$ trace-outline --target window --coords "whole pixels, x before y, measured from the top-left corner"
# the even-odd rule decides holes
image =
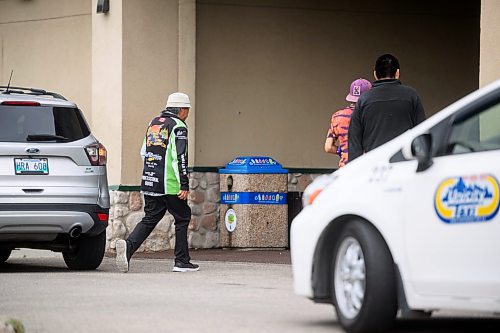
[[[55,141],[69,142],[81,139],[91,134],[79,110],[75,108],[42,106],[35,107],[27,106],[0,106],[0,142]],[[59,138],[51,138],[52,135]]]
[[[452,126],[451,134],[448,142],[447,150],[448,154],[457,154],[493,150],[500,149],[500,103],[496,103],[496,104],[473,116],[460,121],[456,123]]]

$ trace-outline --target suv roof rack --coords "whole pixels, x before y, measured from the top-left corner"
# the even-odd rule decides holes
[[[9,86],[0,86],[0,93],[7,94],[14,93],[21,94],[36,95],[34,96],[46,95],[51,96],[55,98],[61,99],[66,101],[67,99],[63,96],[57,93],[51,92],[46,91],[42,89],[34,88],[15,87]]]

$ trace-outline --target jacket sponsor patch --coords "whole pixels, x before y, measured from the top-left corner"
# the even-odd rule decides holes
[[[168,130],[164,127],[161,125],[152,125],[148,128],[146,138],[146,143],[147,147],[155,146],[159,146],[164,148],[166,147],[166,143],[165,142],[168,137]]]
[[[435,210],[438,216],[443,222],[452,224],[457,223],[463,223],[484,222],[492,220],[498,212],[500,203],[500,197],[499,184],[496,178],[489,174],[481,174],[483,175],[461,176],[447,178],[440,183],[435,193],[434,202]]]
[[[177,129],[175,133],[176,133],[176,138],[180,140],[187,140],[187,130],[183,128],[179,129]]]

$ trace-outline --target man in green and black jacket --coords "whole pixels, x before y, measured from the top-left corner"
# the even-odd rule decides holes
[[[174,251],[175,257],[174,272],[198,271],[199,266],[190,262],[187,238],[187,230],[191,217],[191,210],[187,203],[187,199],[189,192],[189,182],[187,168],[188,159],[187,155],[188,139],[185,121],[188,116],[190,107],[189,96],[180,92],[169,95],[166,108],[160,115],[152,119],[147,129],[141,151],[144,164],[141,186],[141,191],[144,195],[145,201],[145,216],[126,240],[120,240],[116,241],[117,265],[120,271],[127,272],[129,268],[129,262],[131,257],[149,235],[167,211],[174,216],[176,238]]]

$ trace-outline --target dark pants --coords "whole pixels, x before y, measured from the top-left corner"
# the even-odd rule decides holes
[[[145,195],[145,206],[144,208],[145,216],[129,236],[127,240],[127,255],[129,259],[141,245],[150,234],[159,222],[164,216],[167,210],[175,218],[175,246],[174,253],[176,262],[189,263],[190,259],[188,248],[187,235],[187,231],[191,216],[191,210],[187,203],[187,200],[181,200],[175,195],[171,195],[155,196]]]

